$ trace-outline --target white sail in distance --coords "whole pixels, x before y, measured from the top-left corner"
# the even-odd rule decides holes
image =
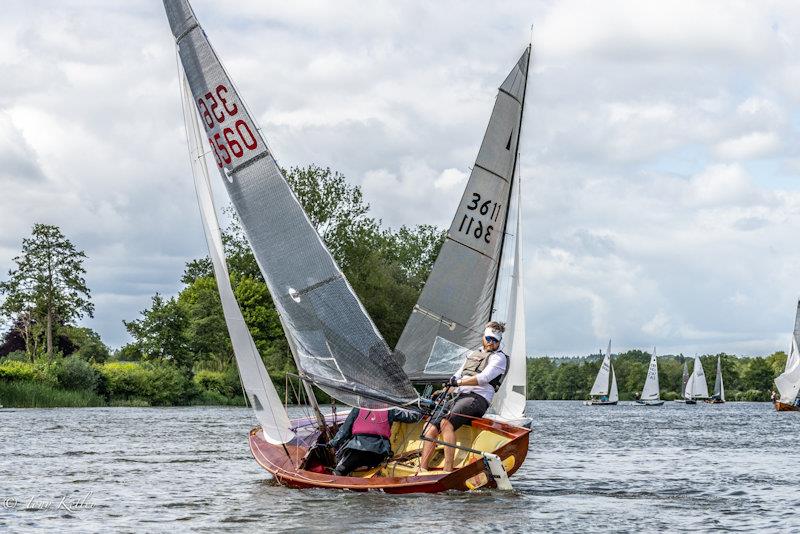
[[[705,375],[699,356],[695,356],[694,361],[694,367],[686,386],[686,390],[684,395],[686,399],[707,398],[708,396],[708,389]]]
[[[311,382],[344,403],[365,408],[382,409],[390,405],[417,405],[419,396],[313,226],[284,177],[265,140],[198,22],[187,0],[164,0],[164,6],[191,92],[221,177],[282,321],[299,372],[306,383]]]
[[[716,373],[714,393],[714,398],[724,401],[725,399],[724,387],[722,371],[721,362],[721,356],[718,356]]]
[[[265,439],[274,444],[288,443],[295,435],[291,430],[289,417],[273,385],[243,317],[230,283],[216,211],[213,201],[211,184],[203,149],[205,145],[199,124],[199,119],[183,69],[179,68],[184,118],[192,173],[204,231],[225,318],[242,384],[247,398],[262,428]]]
[[[608,348],[602,362],[594,383],[590,392],[590,396],[604,396],[610,394],[612,368],[610,352],[611,340],[609,340]]]
[[[642,400],[660,400],[660,391],[657,360],[655,347],[652,355],[648,370],[647,376],[640,398]]]
[[[499,88],[494,107],[477,157],[452,223],[426,283],[397,343],[395,354],[410,378],[420,382],[429,382],[446,379],[459,368],[470,351],[480,348],[484,327],[494,313],[494,300],[515,173],[529,68],[530,48],[528,46]]]
[[[780,395],[780,401],[787,404],[793,404],[795,400],[800,392],[800,354],[798,354],[798,338],[800,335],[800,301],[798,301],[795,324],[789,356],[788,356],[784,372],[775,379],[776,386]]]
[[[509,366],[500,388],[493,398],[489,412],[497,415],[506,420],[516,420],[522,418],[525,410],[527,377],[526,368],[527,361],[526,354],[524,283],[523,279],[522,256],[521,217],[522,207],[521,184],[518,178],[516,185],[517,192],[516,199],[516,226],[515,230],[514,259],[511,278],[511,287],[506,318],[506,333],[504,337],[504,341],[509,359]]]
[[[610,393],[608,399],[609,402],[617,402],[619,399],[618,389],[616,375],[613,366],[612,362],[611,369],[611,380]]]

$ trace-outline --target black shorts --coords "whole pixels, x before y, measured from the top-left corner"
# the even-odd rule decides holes
[[[450,414],[441,414],[437,416],[430,421],[436,428],[440,430],[440,424],[443,419],[447,419],[455,429],[470,423],[471,418],[478,418],[483,416],[488,409],[489,403],[484,397],[477,393],[463,393],[457,397],[449,413]],[[462,415],[467,416],[471,417],[462,417]]]

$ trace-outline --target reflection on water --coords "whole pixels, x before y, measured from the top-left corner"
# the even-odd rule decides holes
[[[507,493],[497,491],[400,496],[320,490],[292,490],[274,484],[250,456],[246,434],[255,421],[246,409],[209,407],[150,409],[128,408],[0,410],[0,527],[29,531],[97,530],[196,531],[296,531],[373,532],[391,528],[395,533],[428,530],[462,530],[471,523],[477,531],[626,531],[800,528],[796,510],[800,502],[800,469],[795,449],[800,413],[777,413],[767,403],[733,403],[718,405],[668,403],[663,407],[586,407],[576,402],[528,402],[528,414],[535,420],[528,459],[512,479],[516,491]]]

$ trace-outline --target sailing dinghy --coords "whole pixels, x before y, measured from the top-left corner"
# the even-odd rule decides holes
[[[688,365],[685,359],[683,363],[682,378],[682,385],[680,398],[674,399],[674,402],[682,403],[687,404],[696,404],[696,400],[685,398],[686,387],[689,381]]]
[[[699,356],[695,355],[693,370],[689,377],[684,390],[684,397],[687,404],[695,404],[698,399],[704,399],[708,398],[708,388],[703,368]]]
[[[777,411],[800,411],[798,399],[798,395],[800,391],[800,351],[798,351],[798,338],[800,335],[800,301],[798,301],[795,324],[792,339],[790,351],[785,366],[785,371],[774,380],[779,393],[779,398],[774,401],[774,405]]]
[[[646,381],[640,396],[635,402],[636,405],[645,406],[660,406],[665,403],[660,398],[660,391],[656,351],[655,346],[649,365]]]
[[[314,487],[365,490],[376,489],[392,493],[429,492],[509,486],[507,476],[513,474],[526,458],[530,430],[498,420],[477,418],[457,431],[455,471],[446,473],[437,468],[436,455],[430,471],[418,470],[424,421],[414,424],[394,423],[391,440],[394,456],[376,468],[356,471],[349,476],[335,476],[324,444],[340,423],[335,414],[324,415],[316,404],[312,384],[349,406],[378,410],[397,407],[430,413],[433,403],[417,394],[404,367],[405,355],[388,347],[294,196],[256,124],[199,24],[187,0],[163,0],[178,51],[185,122],[192,169],[206,237],[245,395],[260,425],[249,431],[250,447],[256,461],[282,484],[297,488]],[[491,313],[516,163],[530,53],[529,45],[501,86],[481,148],[456,217],[466,216],[462,225],[455,222],[436,264],[455,262],[465,277],[480,273],[491,295],[480,294],[485,306],[462,310],[466,316],[487,320]],[[231,290],[205,159],[205,139],[209,143],[221,177],[272,296],[314,417],[291,421],[264,367]],[[434,297],[443,307],[453,306],[447,301],[465,296],[447,291],[459,283],[452,273],[448,288],[434,284]],[[464,334],[466,320],[446,329]],[[480,259],[467,256],[459,247],[480,253]],[[464,335],[465,346],[476,340]]]
[[[585,402],[584,405],[598,406],[617,405],[619,396],[616,377],[611,356],[611,340],[609,340],[608,347],[596,379],[590,392],[591,400]]]
[[[724,386],[721,365],[721,356],[718,355],[718,359],[717,364],[715,381],[714,394],[710,398],[705,400],[706,403],[715,404],[720,404],[725,403],[725,399]]]

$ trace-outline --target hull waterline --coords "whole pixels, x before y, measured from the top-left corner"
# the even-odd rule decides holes
[[[773,402],[775,408],[777,412],[790,411],[800,411],[800,407],[792,404],[785,403],[778,401]]]

